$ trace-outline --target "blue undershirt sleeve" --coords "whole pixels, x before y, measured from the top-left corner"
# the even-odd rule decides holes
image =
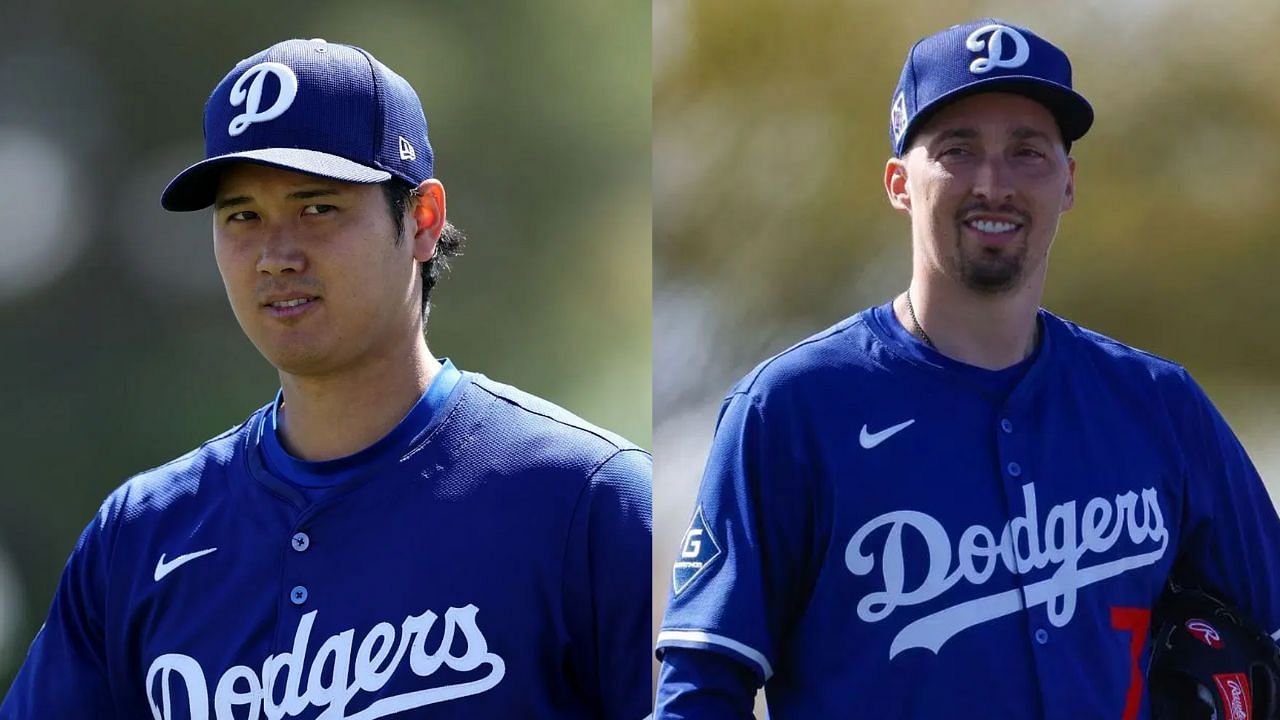
[[[655,720],[753,720],[753,701],[757,688],[756,678],[753,672],[741,663],[717,652],[671,646],[664,653],[659,679]]]

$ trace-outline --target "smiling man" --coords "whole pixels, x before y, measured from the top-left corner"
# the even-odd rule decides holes
[[[1221,593],[1272,633],[1280,632],[1280,520],[1248,457],[1218,412],[1183,368],[1079,327],[1040,308],[1050,253],[1061,217],[1076,201],[1075,161],[1069,151],[1093,123],[1092,107],[1072,89],[1070,64],[1064,52],[1027,29],[986,18],[926,37],[911,48],[890,105],[891,148],[883,180],[890,205],[911,221],[912,276],[907,290],[767,360],[739,382],[725,399],[691,523],[673,566],[670,600],[659,636],[658,719],[749,719],[756,688],[764,687],[772,720],[832,718],[1150,718],[1144,683],[1154,609],[1171,576]],[[1248,683],[1245,667],[1233,694],[1210,687],[1177,705],[1180,717],[1223,717]]]
[[[320,40],[282,42],[239,63],[214,90],[205,109],[206,158],[176,176],[161,196],[166,209],[189,212],[213,206],[213,248],[233,312],[248,338],[278,371],[282,390],[247,421],[160,468],[137,475],[109,496],[70,556],[49,615],[0,710],[3,720],[62,718],[193,720],[248,718],[599,718],[638,720],[649,713],[651,458],[635,446],[544,401],[432,356],[424,337],[430,293],[462,236],[447,220],[445,188],[433,176],[433,157],[420,100],[406,81],[361,49]]]

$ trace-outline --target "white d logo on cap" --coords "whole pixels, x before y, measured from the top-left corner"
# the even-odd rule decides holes
[[[979,28],[969,35],[966,41],[966,47],[969,51],[977,53],[987,49],[987,57],[978,57],[969,66],[970,73],[983,74],[997,67],[1014,68],[1022,66],[1029,58],[1029,44],[1021,34],[1012,28],[1003,25],[991,24]],[[1012,58],[1003,58],[1004,40],[1006,36],[1014,42],[1015,51]],[[989,33],[990,39],[984,42],[981,37]]]
[[[265,62],[254,66],[245,72],[232,87],[229,98],[233,107],[245,104],[245,112],[233,118],[228,127],[228,134],[233,137],[243,133],[252,123],[269,121],[282,115],[291,105],[296,96],[298,84],[296,76],[288,66],[274,62]],[[265,77],[269,74],[275,75],[280,83],[280,92],[274,103],[264,111],[259,110]],[[252,81],[246,91],[245,84]]]

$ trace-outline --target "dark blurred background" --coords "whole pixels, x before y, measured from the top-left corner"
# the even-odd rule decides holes
[[[171,175],[203,156],[200,113],[211,89],[236,62],[281,39],[318,37],[362,46],[411,82],[424,102],[438,173],[448,190],[450,219],[468,232],[469,244],[435,294],[427,340],[434,353],[553,401],[646,447],[651,443],[650,3],[634,1],[595,3],[588,0],[428,2],[143,2],[2,2],[0,14],[0,400],[0,441],[6,459],[0,503],[0,696],[8,685],[48,607],[65,558],[104,496],[134,473],[174,458],[244,418],[273,397],[278,377],[242,335],[226,303],[211,251],[210,213],[170,214],[159,208],[159,193]]]
[[[987,14],[1030,27],[1065,49],[1073,61],[1076,87],[1094,104],[1097,122],[1073,151],[1078,162],[1076,207],[1064,216],[1052,257],[1045,305],[1051,310],[1122,341],[1174,359],[1190,369],[1228,418],[1273,491],[1280,499],[1280,288],[1277,284],[1280,160],[1280,56],[1275,43],[1280,4],[1258,0],[1227,0],[1210,4],[1193,0],[1084,0],[1066,3],[893,0],[674,0],[654,2],[654,207],[655,617],[660,617],[679,540],[688,522],[721,398],[734,381],[771,354],[905,288],[910,275],[909,221],[889,208],[882,185],[890,101],[906,52],[915,39]]]

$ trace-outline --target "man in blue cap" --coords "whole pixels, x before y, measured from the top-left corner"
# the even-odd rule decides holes
[[[1072,87],[1071,66],[1063,51],[1024,27],[986,18],[928,36],[912,46],[889,105],[891,155],[883,182],[891,206],[911,219],[912,278],[906,291],[770,358],[739,382],[725,399],[691,523],[674,563],[669,605],[658,637],[659,682],[656,718],[750,718],[753,694],[763,685],[772,720],[831,718],[1149,718],[1144,682],[1153,609],[1172,573],[1222,593],[1271,632],[1280,634],[1280,520],[1251,462],[1221,416],[1183,368],[1076,326],[1040,308],[1049,256],[1061,215],[1075,204],[1075,163],[1069,148],[1091,127],[1093,109]]]
[[[461,236],[447,222],[444,187],[435,177],[423,108],[409,83],[359,48],[314,39],[282,42],[241,62],[215,88],[204,111],[206,158],[177,175],[162,194],[163,207],[181,212],[213,207],[214,251],[233,311],[247,336],[280,374],[281,392],[248,420],[180,458],[131,479],[109,496],[71,554],[48,616],[0,710],[3,720],[62,718],[193,720],[245,718],[640,718],[649,713],[651,457],[636,446],[557,407],[432,355],[424,339],[429,294]]]

